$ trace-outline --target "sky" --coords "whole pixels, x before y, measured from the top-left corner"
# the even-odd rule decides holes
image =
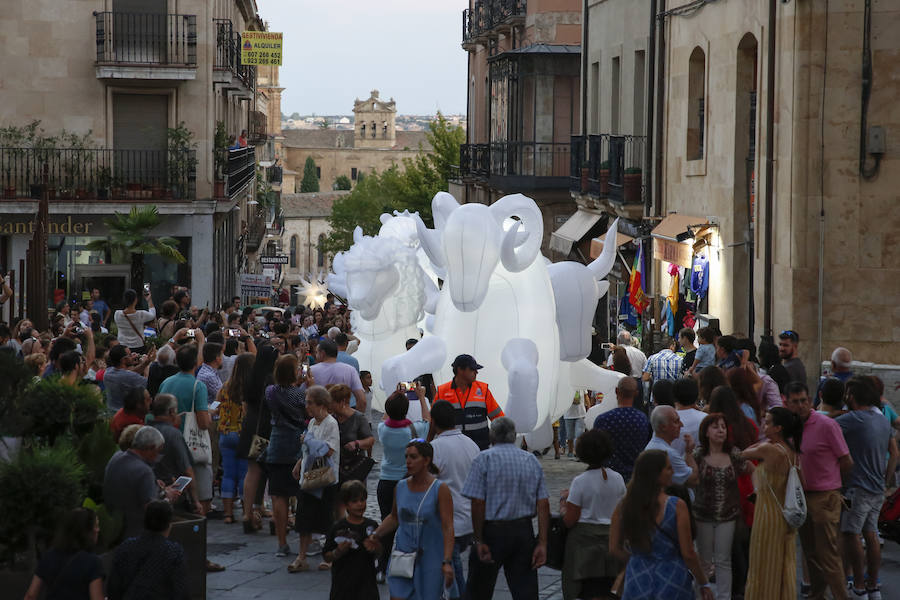
[[[257,0],[258,11],[263,20],[268,22],[270,31],[284,33],[283,65],[280,70],[280,85],[285,88],[282,97],[282,112],[319,115],[352,114],[353,100],[368,98],[371,90],[378,89],[382,98],[395,98],[398,114],[432,115],[439,109],[446,114],[466,113],[466,53],[461,49],[462,12],[469,4],[464,0]]]

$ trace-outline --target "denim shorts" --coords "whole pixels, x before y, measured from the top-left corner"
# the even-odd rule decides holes
[[[840,530],[844,533],[860,534],[864,531],[877,531],[877,522],[884,500],[884,493],[873,493],[860,488],[849,488],[845,495],[850,501],[850,509],[845,508],[842,512],[840,524]]]

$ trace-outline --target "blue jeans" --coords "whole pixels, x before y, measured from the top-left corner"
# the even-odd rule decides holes
[[[247,469],[247,460],[237,458],[236,453],[239,437],[239,432],[232,432],[225,434],[220,434],[219,441],[223,471],[221,483],[221,498],[228,498],[243,497],[243,484]]]
[[[452,559],[455,580],[457,588],[461,597],[463,597],[466,588],[461,555],[465,550],[471,547],[473,538],[473,534],[467,534],[455,538]]]
[[[571,440],[574,448],[575,441],[580,437],[584,430],[584,418],[580,417],[575,419],[564,418],[560,428],[561,430],[564,423],[566,429],[565,440]]]

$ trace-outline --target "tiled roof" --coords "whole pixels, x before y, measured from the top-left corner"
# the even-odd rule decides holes
[[[283,146],[291,148],[354,148],[354,130],[320,129],[284,129],[283,133],[284,139]],[[431,148],[427,141],[425,131],[397,131],[394,149],[399,150],[406,148],[416,151],[421,142],[425,151],[430,151]]]
[[[283,194],[281,198],[281,205],[285,218],[319,218],[331,216],[332,206],[335,200],[350,193],[349,191],[328,191],[324,192]]]

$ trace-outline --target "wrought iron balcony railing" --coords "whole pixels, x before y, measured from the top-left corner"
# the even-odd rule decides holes
[[[0,148],[0,176],[4,198],[39,198],[42,192],[43,174],[47,168],[47,187],[51,200],[109,200],[174,200],[195,198],[196,156],[194,152],[171,152],[167,150],[131,150],[67,148]]]
[[[491,33],[500,26],[512,23],[517,20],[525,17],[527,4],[526,0],[477,0],[472,8],[468,8],[463,11],[463,32],[462,39],[464,44],[472,43],[483,35]]]
[[[214,65],[214,71],[230,71],[249,91],[254,92],[256,88],[256,67],[251,65],[244,65],[241,61],[241,41],[239,32],[234,31],[232,22],[228,19],[213,19],[216,29],[216,55]]]
[[[263,112],[254,110],[250,111],[249,118],[248,137],[249,141],[256,143],[264,142],[268,139],[267,124],[267,115]]]
[[[573,136],[571,141],[572,157],[570,177],[571,190],[585,192],[593,196],[625,204],[635,204],[642,203],[646,194],[644,174],[645,150],[645,136],[597,134],[586,136]],[[581,171],[586,165],[587,171],[587,189],[582,186]]]
[[[225,164],[225,196],[232,198],[245,189],[255,177],[256,167],[255,147],[250,146],[242,148],[227,150],[227,158]]]
[[[197,38],[196,15],[152,13],[100,12],[95,12],[96,28],[97,63],[106,65],[143,66],[197,67]]]
[[[488,179],[499,185],[512,185],[527,188],[554,188],[567,186],[570,173],[570,143],[511,141],[488,144],[466,144],[461,146],[459,171],[462,178]]]

